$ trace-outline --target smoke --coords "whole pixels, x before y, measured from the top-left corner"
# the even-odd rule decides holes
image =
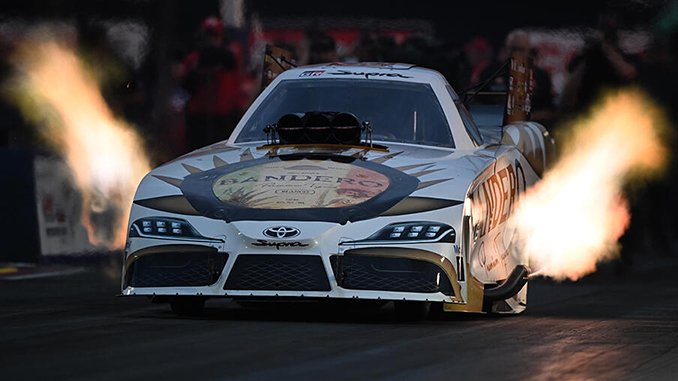
[[[40,30],[32,33],[20,44],[11,58],[16,74],[7,87],[12,98],[20,107],[24,116],[39,127],[39,134],[64,157],[73,173],[74,180],[82,196],[82,221],[88,232],[89,239],[93,244],[119,250],[124,247],[126,236],[126,225],[135,190],[142,177],[150,170],[149,162],[141,139],[132,127],[114,116],[102,96],[94,73],[87,71],[71,45],[65,40],[58,40],[51,36],[58,35],[52,30]]]
[[[630,224],[629,204],[623,192],[625,186],[652,178],[660,173],[664,166],[668,153],[663,141],[664,122],[660,111],[650,102],[645,94],[638,90],[624,90],[609,96],[593,108],[590,114],[568,126],[569,135],[559,142],[562,151],[560,160],[546,174],[542,180],[522,197],[510,222],[517,235],[517,249],[537,275],[549,276],[559,280],[568,279],[575,280],[595,270],[597,263],[614,258],[620,253],[618,241]]]

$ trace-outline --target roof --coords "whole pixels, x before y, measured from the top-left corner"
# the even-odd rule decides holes
[[[339,76],[347,78],[354,77],[352,78],[363,77],[369,79],[377,79],[400,80],[411,82],[424,82],[445,81],[443,76],[436,71],[411,64],[401,63],[368,62],[364,63],[335,63],[337,62],[298,67],[286,71],[280,75],[281,79],[298,79],[335,78]]]

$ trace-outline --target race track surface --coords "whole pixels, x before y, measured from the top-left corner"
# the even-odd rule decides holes
[[[415,323],[398,322],[390,305],[376,311],[333,312],[322,308],[282,308],[275,310],[247,310],[228,300],[210,300],[202,318],[175,317],[165,303],[152,303],[146,298],[116,298],[118,283],[93,266],[84,272],[56,277],[21,280],[0,280],[0,375],[1,380],[125,380],[478,380],[497,379],[522,380],[678,380],[678,287],[674,279],[678,266],[671,262],[630,270],[620,277],[613,269],[577,283],[540,280],[530,283],[528,310],[520,316],[500,317],[461,314]]]

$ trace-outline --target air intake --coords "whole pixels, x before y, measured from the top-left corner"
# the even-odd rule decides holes
[[[310,111],[304,114],[287,114],[282,116],[276,125],[270,126],[265,130],[269,135],[270,140],[278,140],[275,144],[291,145],[304,144],[334,144],[357,145],[361,144],[361,136],[362,132],[365,128],[353,114],[347,113]],[[270,139],[270,134],[273,134],[273,139]]]

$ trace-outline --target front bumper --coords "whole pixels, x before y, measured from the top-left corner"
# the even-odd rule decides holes
[[[183,216],[161,213],[136,205],[132,210],[131,221],[143,218],[183,218],[200,234],[191,240],[153,237],[130,237],[127,246],[127,260],[123,270],[122,295],[193,295],[213,297],[282,297],[432,301],[464,304],[467,267],[460,260],[459,246],[450,241],[390,242],[369,242],[365,239],[389,224],[411,221],[429,221],[449,224],[449,212],[432,211],[407,219],[400,216],[380,217],[378,225],[374,220],[343,225],[317,222],[293,222],[294,226],[303,232],[293,239],[268,240],[278,242],[290,242],[295,244],[278,246],[262,245],[262,231],[265,227],[290,225],[290,221],[243,221],[228,223],[199,216]],[[155,260],[168,253],[185,253],[196,257],[195,263]],[[139,277],[139,270],[155,267],[167,270],[167,274],[145,274],[153,276]],[[175,279],[170,283],[149,283],[148,279]],[[193,274],[188,280],[182,278],[185,272]],[[450,223],[457,232],[460,227]],[[457,274],[458,266],[463,270]]]
[[[454,268],[446,258],[431,251],[410,248],[378,247],[351,249],[332,255],[321,255],[317,253],[225,253],[212,246],[190,245],[163,245],[149,247],[131,254],[126,264],[123,282],[123,295],[191,295],[219,297],[292,297],[457,302],[461,301],[459,286]],[[443,246],[452,246],[448,244],[431,244]]]

